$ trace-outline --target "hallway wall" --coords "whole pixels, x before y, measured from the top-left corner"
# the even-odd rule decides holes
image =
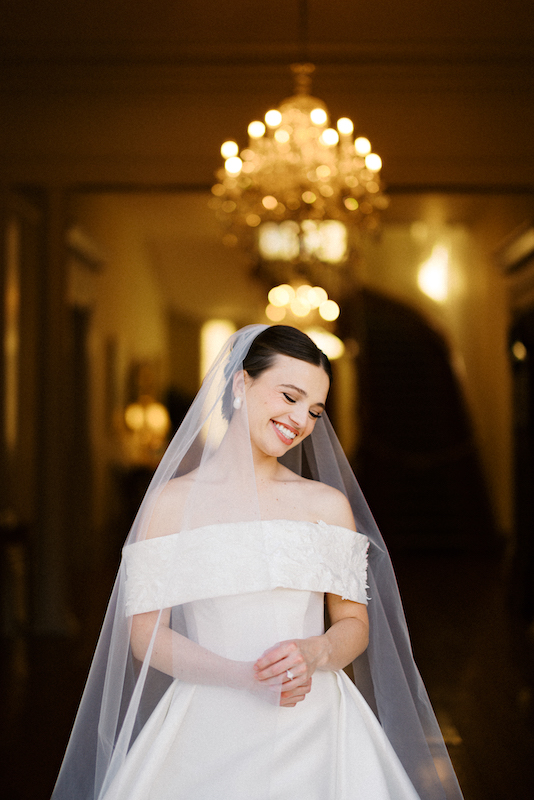
[[[94,508],[95,532],[102,532],[109,524],[110,509],[114,506],[110,485],[110,468],[127,465],[131,457],[127,447],[127,436],[123,415],[127,404],[138,398],[131,396],[131,371],[136,365],[149,364],[156,373],[154,391],[161,396],[168,380],[168,337],[166,304],[147,252],[136,236],[126,204],[122,206],[106,195],[79,194],[74,196],[70,211],[71,217],[101,252],[103,263],[92,275],[91,317],[88,338],[90,369],[90,429],[95,485]]]

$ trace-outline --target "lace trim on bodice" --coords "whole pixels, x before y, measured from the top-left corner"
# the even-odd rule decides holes
[[[127,616],[207,598],[270,590],[279,587],[332,593],[357,602],[366,603],[368,541],[366,536],[342,527],[303,521],[270,520],[252,522],[217,524],[175,534],[146,540],[125,546],[123,556],[126,568],[126,612]]]

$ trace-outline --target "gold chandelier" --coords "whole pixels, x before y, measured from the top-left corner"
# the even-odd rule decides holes
[[[272,282],[282,282],[299,273],[316,280],[329,276],[330,288],[337,291],[332,275],[341,271],[351,252],[351,232],[356,231],[373,231],[377,228],[379,212],[389,204],[380,180],[381,158],[371,150],[370,140],[361,136],[353,138],[354,125],[346,116],[338,120],[335,128],[331,126],[326,104],[309,94],[313,64],[292,64],[296,82],[295,95],[283,101],[278,108],[269,110],[263,121],[255,120],[248,127],[249,144],[241,151],[236,141],[226,141],[221,148],[225,166],[217,172],[218,181],[212,188],[212,206],[225,229],[224,241],[230,245],[240,245],[257,256],[260,276]]]

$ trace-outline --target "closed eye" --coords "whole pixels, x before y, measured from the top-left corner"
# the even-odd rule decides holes
[[[281,392],[288,403],[294,404],[297,402],[295,398],[285,392]],[[310,409],[309,413],[311,418],[315,420],[319,419],[322,415],[319,413],[312,412]]]

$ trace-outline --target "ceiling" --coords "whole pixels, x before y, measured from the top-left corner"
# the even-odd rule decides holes
[[[247,60],[252,63],[299,59],[303,45],[308,45],[310,56],[318,63],[402,57],[419,58],[448,58],[452,55],[471,59],[483,56],[532,57],[533,13],[532,5],[521,0],[510,0],[506,3],[489,4],[483,0],[451,0],[437,4],[422,0],[378,0],[373,3],[356,3],[349,0],[307,0],[271,0],[267,3],[252,3],[247,0],[204,0],[200,3],[154,0],[149,3],[121,0],[70,0],[19,0],[3,5],[1,38],[5,57],[19,57],[138,58],[181,60]]]
[[[11,183],[59,185],[82,191],[142,192],[132,217],[167,294],[194,310],[212,294],[211,309],[234,307],[245,284],[230,277],[237,257],[220,247],[212,218],[205,215],[205,197],[220,162],[219,143],[230,137],[245,145],[247,123],[293,92],[289,63],[305,59],[315,62],[313,93],[325,100],[333,116],[350,116],[383,159],[385,180],[393,200],[385,220],[408,221],[434,215],[449,221],[471,220],[480,214],[480,197],[526,195],[534,189],[534,6],[521,0],[489,5],[486,0],[449,0],[445,2],[377,0],[367,4],[341,0],[271,0],[267,4],[242,0],[187,2],[118,0],[19,0],[3,4],[0,42],[0,167]],[[197,282],[185,286],[175,265],[192,261],[219,265],[215,283],[204,273]],[[246,263],[239,261],[238,274],[246,274]]]

